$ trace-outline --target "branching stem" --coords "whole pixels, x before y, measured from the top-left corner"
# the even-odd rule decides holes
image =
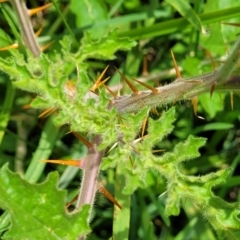
[[[138,93],[134,93],[131,95],[122,96],[116,99],[112,100],[109,107],[115,107],[119,113],[126,113],[135,112],[140,110],[144,107],[148,107],[163,106],[167,104],[171,104],[176,102],[182,100],[190,99],[197,96],[202,93],[211,91],[211,87],[213,86],[215,90],[235,91],[240,89],[240,77],[232,74],[236,67],[239,56],[240,42],[240,37],[235,44],[230,55],[228,57],[224,64],[216,71],[212,73],[202,75],[188,79],[177,79],[172,83],[168,85],[163,86],[156,88],[158,91],[157,93],[152,91],[142,91]]]

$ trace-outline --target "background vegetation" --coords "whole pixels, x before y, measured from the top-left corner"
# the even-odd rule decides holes
[[[53,1],[49,8],[31,17],[31,21],[35,31],[43,28],[38,40],[41,46],[51,43],[44,53],[51,61],[60,64],[54,68],[55,73],[49,72],[49,79],[53,76],[62,80],[62,71],[71,80],[83,79],[86,73],[93,85],[95,80],[107,65],[110,65],[104,76],[111,76],[107,84],[114,92],[118,92],[118,85],[122,80],[115,67],[130,79],[135,78],[155,87],[171,83],[176,77],[170,52],[172,48],[182,75],[187,78],[214,71],[226,58],[240,31],[238,27],[222,23],[240,23],[240,0],[193,1],[119,0],[85,1],[73,0],[71,1]],[[31,239],[75,239],[76,234],[89,232],[86,219],[88,209],[84,208],[80,213],[62,217],[65,213],[64,206],[78,194],[81,172],[77,167],[49,164],[45,165],[39,160],[54,159],[80,159],[86,155],[87,149],[69,130],[69,125],[58,127],[53,120],[57,115],[56,111],[49,117],[44,118],[39,116],[43,109],[25,108],[36,96],[34,85],[28,86],[28,82],[16,82],[17,86],[31,92],[15,89],[10,80],[19,74],[28,75],[21,67],[22,61],[28,59],[28,67],[38,77],[38,64],[19,42],[19,48],[0,52],[1,59],[0,92],[0,163],[2,167],[0,178],[0,205],[3,210],[0,219],[0,231],[4,239],[27,239],[26,232],[31,232]],[[124,183],[126,175],[121,175],[121,167],[111,168],[105,164],[105,170],[100,173],[100,179],[103,184],[124,207],[123,211],[118,210],[103,194],[98,194],[93,209],[89,239],[165,239],[169,240],[194,239],[240,239],[239,226],[233,229],[226,227],[230,233],[223,232],[217,233],[217,222],[208,218],[208,209],[201,208],[191,197],[182,199],[179,214],[168,214],[165,210],[168,181],[156,171],[148,172],[144,179],[145,186],[139,187],[131,194],[122,194],[123,190],[131,192],[133,188],[129,182]],[[212,189],[215,195],[231,203],[239,202],[239,169],[240,125],[239,96],[234,94],[232,103],[229,92],[213,93],[211,97],[210,91],[199,96],[199,102],[196,116],[190,101],[182,101],[157,108],[149,114],[152,119],[165,121],[163,112],[169,109],[167,127],[162,134],[162,140],[154,145],[155,155],[159,156],[166,152],[171,152],[178,143],[183,143],[191,135],[206,138],[208,142],[199,149],[201,156],[193,160],[179,164],[179,170],[186,175],[202,176],[220,170],[229,169],[228,174],[221,175],[218,185]],[[2,3],[0,17],[1,22],[0,37],[0,46],[2,50],[22,38],[17,30],[18,22],[15,12],[10,3]],[[44,5],[44,1],[33,1],[26,1],[29,9]],[[129,88],[124,82],[121,95],[131,93]],[[47,72],[50,64],[42,58],[41,63]],[[135,121],[131,120],[127,127],[132,130]],[[17,63],[7,65],[8,57]],[[35,101],[35,106],[46,106],[46,104]],[[131,164],[131,159],[126,159],[122,164]],[[219,204],[219,211],[229,206]],[[58,188],[66,190],[60,192],[55,186],[58,181]],[[83,80],[83,88],[89,87]],[[140,90],[145,87],[135,84]],[[172,117],[174,109],[175,104],[175,117]],[[239,220],[238,212],[234,217]],[[57,235],[49,234],[53,230]],[[69,209],[74,210],[74,203]],[[3,209],[10,210],[11,215]],[[46,225],[45,218],[50,220]],[[80,116],[83,110],[79,109]],[[20,174],[21,178],[13,172]],[[236,203],[235,208],[240,208]]]

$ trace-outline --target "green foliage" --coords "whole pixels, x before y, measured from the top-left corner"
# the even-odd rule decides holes
[[[128,38],[124,37],[123,38],[119,38],[116,31],[112,31],[106,35],[102,35],[98,40],[91,40],[92,36],[87,34],[84,36],[81,42],[81,46],[77,54],[76,53],[76,58],[82,61],[88,58],[94,58],[106,60],[109,59],[114,59],[115,57],[114,55],[117,50],[128,50],[135,46],[136,46],[136,42],[133,41]]]
[[[95,22],[107,19],[107,12],[106,8],[103,4],[103,2],[95,0],[94,1],[90,1],[84,0],[85,1],[80,1],[74,0],[76,1],[71,1],[70,7],[73,13],[75,13],[76,17],[76,23],[77,27],[82,27],[94,24]],[[93,39],[102,38],[103,34],[107,29],[99,28],[101,29],[96,29],[90,30]]]
[[[89,206],[84,207],[80,212],[72,214],[68,214],[64,208],[64,200],[66,193],[57,189],[58,175],[57,173],[50,173],[46,181],[41,184],[31,184],[24,180],[17,174],[9,171],[6,165],[2,167],[0,174],[1,183],[0,192],[1,196],[0,201],[0,206],[5,209],[8,209],[11,215],[12,225],[9,231],[3,235],[3,239],[24,239],[28,238],[35,239],[73,239],[83,234],[86,234],[89,230],[87,222],[87,218],[89,209]]]
[[[183,76],[190,78],[212,70],[209,61],[204,59],[203,47],[209,50],[217,61],[225,51],[223,44],[226,40],[235,42],[238,29],[220,25],[219,20],[235,17],[239,12],[239,0],[234,7],[227,4],[225,9],[221,6],[227,1],[219,1],[215,10],[211,2],[169,1],[160,4],[156,1],[150,1],[147,13],[141,1],[114,1],[114,5],[108,1],[71,1],[63,11],[61,3],[55,3],[50,12],[56,19],[54,25],[47,19],[45,35],[56,41],[52,49],[36,58],[28,51],[11,50],[0,57],[0,69],[5,75],[0,76],[0,82],[7,90],[7,94],[0,94],[2,104],[0,126],[0,160],[1,166],[8,159],[11,171],[4,165],[0,171],[0,207],[6,211],[0,218],[0,229],[3,239],[74,239],[90,232],[89,224],[91,216],[95,217],[92,224],[93,232],[89,239],[105,239],[113,236],[117,239],[157,239],[155,232],[161,228],[162,235],[159,239],[191,239],[238,239],[240,235],[240,217],[239,195],[229,201],[229,193],[238,190],[228,190],[239,181],[236,173],[240,156],[237,150],[239,142],[237,127],[240,118],[238,110],[229,111],[229,101],[226,93],[220,97],[215,93],[210,97],[208,92],[199,96],[200,103],[197,114],[205,117],[204,123],[187,108],[188,102],[174,107],[163,102],[157,104],[162,107],[153,112],[140,97],[145,92],[124,96],[110,96],[102,86],[93,93],[90,89],[102,70],[108,65],[115,65],[126,75],[137,76],[141,70],[141,59],[145,54],[149,60],[150,80],[156,72],[161,79],[169,81],[173,78],[162,71],[172,67],[169,50],[171,46],[183,70]],[[98,179],[103,179],[109,188],[115,188],[115,197],[125,210],[121,211],[115,207],[113,218],[105,200],[100,199],[92,215],[88,204],[72,214],[66,212],[65,206],[78,192],[79,180],[78,171],[70,167],[64,170],[63,166],[49,167],[38,160],[45,160],[49,158],[78,159],[93,155],[95,150],[103,153]],[[55,109],[54,114],[44,124],[37,120],[38,112],[34,110],[34,118],[30,113],[26,117],[15,103],[24,101],[23,92],[15,91],[9,81],[9,77],[16,88],[35,94],[30,106],[35,109]],[[96,149],[87,149],[78,141],[72,142],[64,135],[69,129],[86,137],[90,143],[95,136],[100,136],[101,142],[96,144]],[[123,111],[119,113],[111,104],[125,99],[138,99],[137,106],[140,111],[134,112]],[[103,219],[111,219],[113,223],[113,233],[97,236],[96,228],[102,229]],[[8,14],[12,14],[8,5],[4,5],[3,12],[13,31],[15,26]],[[53,168],[59,171],[61,176],[59,186],[68,187],[68,195],[57,187],[58,177],[57,173],[49,173]],[[40,128],[36,140],[29,136],[31,132],[30,121],[35,129]],[[21,147],[26,148],[35,145],[33,150],[19,155]],[[1,46],[7,42],[5,33],[0,30]],[[118,82],[119,77],[115,73],[107,87]],[[178,229],[173,222],[175,218],[183,224]],[[60,26],[67,29],[63,36],[59,34]],[[208,34],[199,36],[199,32],[203,27]],[[36,184],[37,180],[48,178],[44,183]],[[18,114],[9,114],[14,106]],[[154,85],[152,80],[147,85],[159,86],[159,82]],[[11,146],[15,137],[16,149]],[[142,86],[133,83],[140,89],[147,90]],[[184,17],[174,19],[179,13]],[[147,39],[137,43],[135,39]],[[165,94],[161,92],[148,95]],[[147,117],[146,127],[142,129]],[[145,82],[149,78],[142,76]],[[22,173],[22,177],[13,171]],[[21,168],[17,167],[20,160]]]
[[[185,1],[180,0],[180,1],[175,0],[169,1],[171,0],[166,0],[166,2],[167,2],[173,6],[179,13],[193,25],[196,29],[200,31],[202,30],[202,26],[200,18],[199,18],[189,4]]]

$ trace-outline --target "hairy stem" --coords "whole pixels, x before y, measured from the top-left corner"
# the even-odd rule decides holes
[[[138,93],[134,93],[131,95],[122,96],[112,100],[109,105],[110,108],[115,107],[119,113],[125,113],[134,112],[138,111],[144,107],[149,107],[162,106],[182,100],[190,99],[204,92],[210,92],[213,90],[228,90],[232,91],[240,89],[240,77],[232,75],[232,74],[236,67],[239,56],[240,42],[240,37],[235,44],[231,53],[223,65],[219,69],[212,73],[206,74],[188,79],[177,79],[172,83],[168,85],[162,86],[154,89],[158,91],[142,91]]]
[[[97,179],[100,167],[101,162],[104,152],[97,149],[99,145],[101,140],[101,136],[95,136],[92,142],[93,146],[89,148],[88,155],[84,158],[83,163],[83,175],[81,187],[79,196],[76,207],[78,209],[84,205],[85,204],[90,204],[92,207],[97,189]]]
[[[92,146],[88,150],[88,154],[83,160],[83,176],[76,208],[77,209],[81,208],[84,204],[90,204],[91,207],[90,210],[88,222],[90,221],[91,213],[96,193],[98,189],[97,183],[98,175],[99,174],[101,161],[104,154],[104,151],[100,151],[99,152],[98,147],[101,141],[101,137],[99,135],[95,136],[92,142]],[[78,240],[84,240],[86,236],[82,236],[78,238],[80,239]]]

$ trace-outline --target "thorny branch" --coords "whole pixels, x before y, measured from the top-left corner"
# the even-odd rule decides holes
[[[181,100],[190,99],[199,95],[204,92],[210,92],[214,90],[231,90],[229,91],[239,90],[240,86],[240,77],[232,74],[236,67],[238,62],[240,46],[240,37],[233,47],[232,51],[228,57],[225,62],[219,69],[212,73],[202,75],[188,79],[182,79],[178,78],[172,83],[168,85],[159,87],[154,90],[158,91],[142,91],[138,93],[134,93],[129,96],[122,96],[118,98],[111,101],[110,107],[115,107],[119,113],[126,112],[133,112],[138,111],[142,108],[146,106],[150,107],[161,106],[171,103],[174,103]]]

